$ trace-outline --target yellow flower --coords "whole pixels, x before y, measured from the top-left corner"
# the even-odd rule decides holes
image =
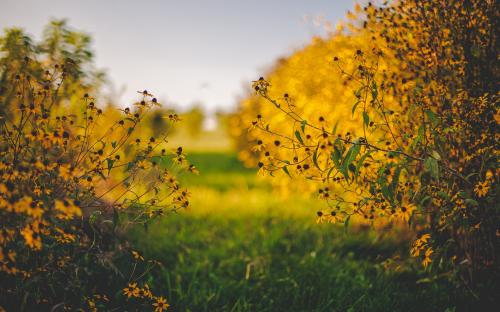
[[[60,212],[56,217],[60,219],[69,220],[76,216],[81,216],[82,214],[81,209],[77,206],[75,204],[72,200],[69,199],[64,201],[58,200],[55,201],[55,209]]]
[[[57,227],[53,230],[57,233],[55,236],[56,240],[61,244],[66,244],[74,242],[76,240],[76,236],[73,234],[67,233],[63,230]]]
[[[124,294],[127,295],[127,298],[134,297],[138,297],[139,295],[139,288],[137,288],[137,283],[129,283],[127,287],[123,289]]]
[[[197,175],[199,174],[199,170],[193,165],[191,165],[193,164],[189,165],[188,170],[192,173]]]
[[[90,311],[95,312],[93,311],[97,311],[96,304],[94,300],[89,298],[87,299],[87,303],[89,307]]]
[[[144,289],[143,287],[140,291],[141,297],[144,297],[152,299],[153,297],[153,295],[148,285],[146,283],[144,287]]]
[[[336,213],[338,212],[332,211],[328,216],[328,222],[334,224],[338,222],[342,222],[343,219]]]
[[[458,209],[459,208],[464,208],[466,207],[465,204],[464,200],[463,200],[460,198],[458,198],[455,202],[455,203]]]
[[[136,163],[137,168],[142,169],[147,169],[148,165],[148,164],[146,160],[141,160]]]
[[[51,132],[48,137],[50,141],[50,143],[57,145],[62,145],[63,141],[63,137],[62,136],[63,131],[61,128],[60,130],[56,130]]]
[[[431,256],[433,252],[432,247],[429,247],[426,251],[424,255],[424,258],[422,262],[423,266],[426,268],[432,261],[430,257]]]
[[[33,191],[33,192],[36,196],[40,196],[42,193],[41,188],[38,186],[36,186]]]
[[[182,120],[177,114],[173,113],[174,114],[169,114],[168,116],[164,116],[161,118],[165,119],[168,119],[173,122],[177,122]]]
[[[478,197],[483,197],[488,193],[490,186],[489,180],[487,180],[483,182],[480,182],[475,186],[474,191]]]
[[[13,206],[14,211],[17,213],[28,213],[29,209],[30,210],[33,203],[33,201],[31,197],[27,196],[25,196],[16,203]]]
[[[15,259],[17,255],[15,251],[11,250],[9,250],[7,255],[8,259],[12,262],[15,262]]]
[[[132,255],[133,255],[134,259],[144,261],[144,258],[136,251],[131,251]]]
[[[316,223],[321,223],[330,221],[329,220],[329,215],[326,214],[321,211],[319,211],[318,210],[317,215]]]
[[[262,77],[255,81],[252,81],[252,87],[256,92],[257,93],[264,95],[266,94],[268,89],[271,85],[271,84]]]
[[[419,256],[421,251],[425,249],[427,246],[428,241],[430,238],[431,237],[430,234],[423,234],[421,237],[415,240],[410,251],[411,256],[416,257],[418,257]]]
[[[409,204],[405,206],[402,206],[399,215],[403,220],[408,221],[413,213],[414,209],[415,211],[415,207],[413,204]]]
[[[159,312],[166,311],[170,305],[167,303],[166,299],[160,296],[156,298],[156,302],[154,303],[153,304],[154,310],[155,312]]]
[[[61,165],[59,168],[59,174],[62,179],[67,180],[71,179],[72,175],[72,173],[69,165]]]
[[[258,169],[259,167],[257,174],[259,176],[265,176],[266,174],[266,169],[263,162],[259,162],[258,165]]]
[[[68,180],[72,179],[74,177],[79,177],[83,172],[82,170],[77,168],[73,168],[69,165],[61,165],[59,168],[59,174],[63,179]]]
[[[40,206],[39,204],[35,204],[37,205],[32,205],[31,209],[28,210],[27,213],[30,216],[36,219],[40,219],[42,216],[44,212],[44,211]]]
[[[34,232],[31,226],[27,225],[22,231],[21,229],[21,233],[24,238],[26,242],[26,245],[31,248],[36,250],[40,250],[42,246],[41,238],[39,234]]]
[[[257,140],[257,141],[256,145],[252,147],[252,151],[257,152],[263,151],[266,147],[264,143],[263,144],[262,140]]]

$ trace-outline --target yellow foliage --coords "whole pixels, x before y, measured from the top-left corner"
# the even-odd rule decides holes
[[[432,235],[461,239],[454,245],[464,259],[475,258],[473,271],[488,269],[494,261],[497,217],[490,219],[490,215],[497,215],[491,204],[498,188],[498,106],[500,95],[498,87],[498,52],[491,43],[497,41],[497,32],[491,30],[498,19],[498,6],[492,2],[474,1],[470,5],[459,1],[416,1],[408,0],[376,8],[371,3],[348,14],[347,32],[337,32],[327,39],[315,38],[308,46],[279,61],[266,76],[253,81],[252,87],[255,93],[242,100],[231,129],[238,145],[240,158],[248,165],[258,167],[260,174],[274,176],[273,183],[291,192],[317,190],[319,198],[325,201],[328,208],[318,212],[318,222],[347,222],[356,215],[372,223],[379,219],[403,221],[419,230],[433,230]],[[445,257],[446,244],[435,242],[424,253],[423,265],[427,267],[432,261],[430,257]]]

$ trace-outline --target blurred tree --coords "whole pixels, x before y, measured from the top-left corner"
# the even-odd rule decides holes
[[[85,93],[91,93],[97,96],[106,80],[105,72],[94,69],[90,35],[71,29],[67,24],[67,20],[53,20],[45,27],[41,42],[34,42],[21,28],[12,28],[4,30],[4,34],[0,39],[0,95],[5,96],[7,100],[0,104],[0,112],[7,112],[13,108],[5,107],[6,103],[13,103],[9,99],[16,94],[14,89],[6,87],[8,80],[14,78],[21,69],[37,80],[47,84],[52,80],[55,70],[50,71],[43,68],[54,68],[61,71],[64,77],[64,83],[59,86],[51,104],[57,108],[63,102],[74,106],[82,98]]]
[[[199,136],[203,129],[203,125],[205,118],[205,114],[202,108],[201,103],[195,103],[191,109],[186,112],[182,114],[184,120],[183,125],[187,130],[187,132],[191,137],[195,138]]]
[[[217,128],[218,128],[226,132],[230,125],[230,122],[232,114],[221,110],[217,110],[215,114],[217,124]]]
[[[169,113],[169,111],[162,109],[158,108],[153,111],[148,118],[149,120],[149,127],[151,130],[153,138],[154,137],[158,137],[163,135],[167,133],[167,130],[171,135],[173,132],[174,127],[168,122],[169,121],[165,118]]]

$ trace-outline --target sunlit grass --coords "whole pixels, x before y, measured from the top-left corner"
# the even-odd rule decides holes
[[[232,141],[224,129],[220,127],[210,131],[201,131],[197,136],[193,136],[187,133],[187,129],[183,127],[181,122],[180,126],[177,127],[176,130],[169,139],[169,145],[174,146],[188,146],[191,151],[204,153],[208,151],[217,152],[223,151],[228,152],[232,150]]]
[[[283,198],[274,193],[268,183],[257,178],[254,170],[244,168],[232,153],[198,153],[189,155],[190,160],[200,168],[200,176],[184,176],[181,180],[191,193],[191,208],[178,214],[166,216],[146,229],[137,229],[135,236],[136,245],[146,256],[160,260],[165,266],[160,275],[151,278],[151,283],[165,291],[174,309],[179,311],[398,311],[406,307],[405,311],[442,311],[458,303],[456,296],[445,282],[417,283],[424,275],[418,266],[410,266],[398,272],[385,272],[382,268],[382,261],[395,255],[407,256],[408,241],[396,232],[376,233],[360,226],[351,227],[346,230],[343,226],[315,223],[315,213],[323,203],[298,195]]]

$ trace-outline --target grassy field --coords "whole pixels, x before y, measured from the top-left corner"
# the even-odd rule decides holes
[[[382,267],[382,261],[396,254],[408,255],[408,242],[388,233],[375,233],[357,228],[345,229],[341,226],[315,224],[315,212],[321,203],[299,196],[283,199],[273,193],[265,181],[258,180],[253,170],[244,169],[232,153],[199,153],[190,155],[190,160],[198,166],[201,172],[200,176],[186,176],[182,180],[192,194],[192,208],[176,215],[169,215],[156,222],[146,230],[138,228],[134,233],[135,246],[148,257],[160,260],[165,266],[161,273],[150,278],[151,282],[169,298],[173,311],[459,311],[456,306],[463,306],[465,298],[444,281],[421,282],[426,275],[417,268],[408,268],[399,272],[385,272]]]

